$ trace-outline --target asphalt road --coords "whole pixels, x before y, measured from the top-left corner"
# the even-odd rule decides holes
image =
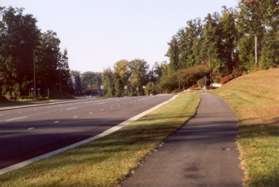
[[[4,111],[0,111],[0,169],[44,153],[51,151],[96,135],[158,104],[172,97],[170,95],[160,95],[156,96],[129,97],[117,98],[113,98],[98,100],[84,100],[82,99],[78,102],[63,104],[35,107],[26,108]]]
[[[237,148],[235,142],[237,131],[236,120],[229,108],[221,99],[213,95],[204,92],[201,96],[201,102],[196,116],[174,134],[167,139],[165,143],[161,148],[146,159],[142,166],[137,169],[133,175],[123,182],[123,186],[133,187],[138,186],[159,187],[157,186],[172,187],[235,187],[242,186],[242,170],[241,172]]]

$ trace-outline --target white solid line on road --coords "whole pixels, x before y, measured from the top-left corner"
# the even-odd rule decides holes
[[[31,127],[27,129],[28,131],[36,129],[33,127]]]
[[[168,100],[149,109],[133,117],[132,117],[125,121],[101,133],[95,136],[81,141],[64,147],[48,153],[43,154],[39,156],[23,161],[5,168],[1,169],[0,170],[0,175],[10,172],[14,170],[22,168],[31,164],[37,161],[49,158],[49,157],[62,153],[66,151],[80,146],[96,140],[102,138],[115,132],[121,129],[129,124],[130,122],[135,121],[141,118],[147,114],[174,100],[178,95],[174,96]]]
[[[7,119],[6,118],[5,122],[10,122],[24,119],[28,118],[28,116],[20,116],[22,117],[18,117]]]

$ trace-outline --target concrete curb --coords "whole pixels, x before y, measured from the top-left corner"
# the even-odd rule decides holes
[[[168,100],[149,109],[133,117],[132,117],[125,121],[101,133],[95,136],[78,142],[59,149],[49,152],[24,161],[18,163],[2,169],[0,169],[0,175],[22,168],[31,164],[37,161],[49,158],[49,157],[62,153],[66,151],[80,146],[96,140],[102,138],[115,132],[121,129],[129,124],[129,122],[135,121],[141,118],[147,114],[167,104],[175,99],[178,95],[174,96]]]

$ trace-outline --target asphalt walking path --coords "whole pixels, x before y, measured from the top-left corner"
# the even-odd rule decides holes
[[[242,186],[242,173],[240,166],[239,155],[235,141],[237,133],[237,123],[236,119],[227,105],[218,97],[208,93],[201,93],[201,102],[196,116],[174,134],[167,139],[162,147],[156,152],[147,157],[142,166],[137,169],[133,175],[125,180],[121,185],[130,187],[137,186],[159,187],[157,186],[168,187],[184,186],[187,187],[201,187],[205,186],[220,187],[233,187]]]

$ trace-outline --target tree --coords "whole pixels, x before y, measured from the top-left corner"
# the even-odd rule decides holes
[[[63,90],[62,86],[65,82],[62,74],[64,69],[68,69],[67,58],[64,53],[64,60],[63,58],[63,54],[61,54],[60,49],[60,41],[58,38],[56,33],[52,31],[48,31],[44,33],[41,33],[40,40],[40,44],[36,53],[36,60],[37,58],[36,69],[37,76],[38,82],[37,80],[38,85],[36,85],[44,91],[48,90],[52,96],[61,95]],[[62,59],[62,64],[61,62]]]
[[[279,31],[275,32],[272,32],[265,34],[262,51],[261,54],[260,63],[260,67],[263,69],[267,69],[273,66],[278,66],[279,64]]]
[[[101,90],[102,80],[101,80],[102,78],[100,73],[90,72],[86,72],[81,75],[82,92],[88,95],[88,94],[93,95],[91,94],[97,95],[95,94],[101,95]]]
[[[147,77],[147,71],[149,67],[146,61],[140,59],[136,59],[129,62],[129,69],[131,73],[129,80],[129,81],[131,88],[131,94],[134,95],[142,95],[144,94],[144,90],[143,87],[146,83]]]
[[[221,41],[221,33],[219,25],[219,16],[216,12],[214,15],[208,14],[208,15],[205,19],[205,23],[203,33],[203,42],[202,49],[203,47],[202,57],[203,61],[209,65],[210,69],[212,69],[213,73],[215,74],[219,74],[220,69],[221,65],[221,60],[220,56],[221,56],[220,52],[221,46],[220,47]]]
[[[114,82],[114,74],[112,70],[111,69],[107,69],[103,72],[102,76],[102,80],[104,88],[104,92],[105,96],[110,97],[114,96],[115,95]]]
[[[59,80],[60,86],[59,84],[60,92],[61,94],[62,92],[62,95],[68,94],[72,94],[73,92],[73,87],[71,79],[70,70],[68,62],[68,51],[65,49],[60,55],[60,57],[58,65],[58,70]]]
[[[39,36],[40,32],[36,25],[36,19],[32,15],[28,14],[24,15],[22,9],[15,9],[11,7],[9,8],[1,10],[2,18],[1,31],[2,35],[1,50],[2,58],[9,59],[10,67],[14,67],[10,71],[10,77],[16,80],[9,82],[11,83],[13,82],[19,86],[14,85],[11,87],[18,87],[14,91],[18,97],[20,95],[28,94],[28,88],[32,85],[33,77],[34,53],[38,44],[39,40]]]
[[[179,53],[180,55],[179,49],[178,42],[176,38],[177,37],[173,37],[171,41],[171,42],[168,43],[169,47],[168,51],[166,55],[168,57],[169,57],[170,62],[169,64],[169,68],[170,72],[168,73],[172,73],[178,70],[179,68]]]
[[[115,79],[114,82],[115,88],[115,92],[116,96],[123,96],[125,93],[125,88],[127,88],[128,84],[128,80],[130,75],[129,68],[129,62],[126,60],[121,60],[117,62],[116,62],[114,66]]]
[[[202,28],[200,19],[194,19],[196,20],[192,20],[188,21],[186,27],[178,32],[176,36],[178,41],[179,49],[179,67],[181,68],[185,68],[193,66],[196,64],[200,63],[199,54],[199,44]]]
[[[233,69],[237,66],[236,47],[238,36],[237,28],[236,28],[234,11],[232,9],[228,9],[224,7],[220,18],[220,21],[219,25],[221,30],[220,51],[221,55],[220,55],[222,63],[220,68],[220,70],[224,76],[225,75],[232,73]]]
[[[77,95],[81,95],[82,93],[82,85],[80,72],[76,71],[71,71],[71,73],[73,85],[74,94]]]
[[[61,51],[60,46],[60,41],[55,32],[49,31],[42,33],[36,25],[37,21],[32,14],[24,14],[22,9],[11,8],[0,8],[0,84],[1,95],[15,99],[22,96],[28,96],[32,88],[37,93],[44,96],[51,94],[51,96],[60,96],[72,93],[72,86],[69,67],[67,50]],[[34,88],[39,88],[35,90]]]

